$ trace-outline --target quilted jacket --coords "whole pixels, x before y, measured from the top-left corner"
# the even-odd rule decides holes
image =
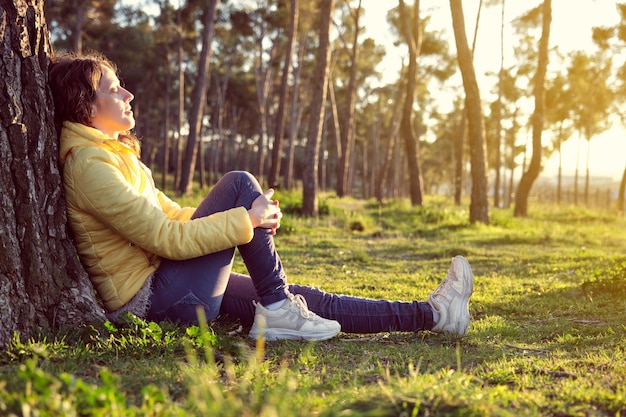
[[[161,258],[180,260],[192,258],[247,243],[252,239],[253,229],[246,208],[240,207],[206,217],[190,220],[195,208],[182,208],[170,199],[155,186],[150,170],[141,163],[133,150],[120,142],[106,136],[99,130],[76,123],[65,122],[60,136],[60,157],[65,187],[69,222],[80,258],[106,310],[113,311],[119,309],[135,295],[158,266]]]

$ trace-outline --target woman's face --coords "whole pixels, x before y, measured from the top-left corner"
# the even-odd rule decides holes
[[[91,106],[91,126],[100,130],[112,138],[117,139],[120,132],[128,131],[134,127],[135,122],[132,110],[130,104],[134,97],[132,93],[122,87],[118,78],[112,69],[102,64],[102,74],[95,99]]]

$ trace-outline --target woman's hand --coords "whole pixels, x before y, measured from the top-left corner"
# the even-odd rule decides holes
[[[254,200],[251,207],[248,212],[253,228],[261,227],[262,228],[271,229],[274,235],[280,226],[280,220],[283,216],[279,206],[278,200],[271,200],[274,190],[270,188],[265,192]]]

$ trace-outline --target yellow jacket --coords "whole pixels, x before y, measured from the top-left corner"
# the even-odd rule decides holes
[[[246,208],[240,207],[206,217],[190,220],[195,208],[182,208],[156,188],[150,170],[139,161],[134,151],[125,145],[106,136],[99,130],[75,123],[65,122],[61,133],[60,144],[60,160],[63,171],[69,221],[79,256],[107,312],[117,310],[133,297],[159,265],[160,257],[177,260],[188,259],[247,243],[252,239],[253,229]]]

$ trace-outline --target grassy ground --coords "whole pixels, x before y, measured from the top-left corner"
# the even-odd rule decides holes
[[[374,203],[328,198],[321,206],[328,214],[316,219],[303,219],[287,214],[276,240],[290,280],[330,291],[376,298],[424,299],[446,273],[452,255],[463,255],[472,263],[477,281],[471,307],[473,322],[467,337],[460,339],[428,332],[363,335],[340,334],[338,338],[315,344],[285,341],[256,345],[238,325],[221,321],[204,328],[180,328],[166,324],[146,323],[131,317],[122,325],[90,326],[32,340],[15,339],[0,355],[0,415],[200,416],[485,416],[626,416],[626,219],[608,213],[592,212],[579,208],[531,207],[531,218],[515,220],[508,211],[492,211],[492,225],[469,225],[467,209],[454,207],[448,202],[429,199],[422,208],[410,208],[406,202],[395,202],[380,206]],[[284,194],[280,205],[289,214],[299,203]],[[244,272],[240,259],[235,268]]]

